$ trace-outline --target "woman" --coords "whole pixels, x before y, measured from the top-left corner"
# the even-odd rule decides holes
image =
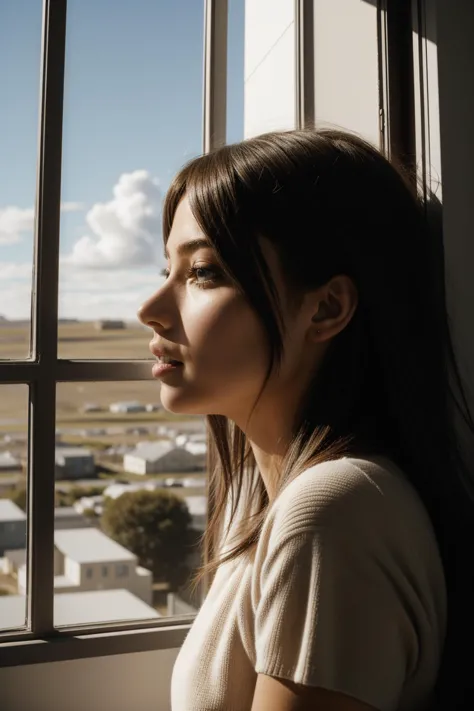
[[[156,332],[150,346],[157,359],[152,374],[161,381],[162,405],[172,413],[206,414],[209,426],[209,519],[204,539],[208,562],[199,573],[213,575],[212,584],[175,664],[172,683],[172,711],[331,711],[453,709],[472,708],[462,634],[470,634],[471,540],[473,509],[453,421],[455,402],[470,437],[474,431],[453,358],[445,307],[442,247],[427,228],[426,212],[409,180],[365,141],[337,130],[299,130],[261,135],[193,160],[176,176],[166,196],[163,221],[167,263],[165,282],[141,308],[138,317]]]

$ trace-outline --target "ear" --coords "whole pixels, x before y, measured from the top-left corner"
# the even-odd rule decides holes
[[[308,334],[313,342],[324,342],[330,340],[344,329],[352,318],[358,303],[358,293],[355,284],[351,278],[345,275],[337,275],[316,291],[312,293],[313,306],[310,325]]]

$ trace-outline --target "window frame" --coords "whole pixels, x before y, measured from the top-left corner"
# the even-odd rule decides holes
[[[27,625],[0,631],[0,667],[178,648],[187,636],[196,615],[188,614],[168,618],[54,627],[54,494],[55,470],[56,382],[150,380],[149,360],[75,360],[58,358],[58,284],[63,107],[67,0],[43,0],[43,14],[36,210],[35,215],[35,238],[31,333],[31,355],[28,359],[0,362],[0,384],[27,384],[29,389],[28,440],[27,552]],[[228,0],[204,0],[203,115],[203,153],[209,152],[226,141],[227,30]],[[298,127],[313,124],[315,112],[314,101],[313,0],[295,0],[296,70],[295,112]],[[379,57],[379,62],[395,62],[397,57]],[[201,594],[204,601],[209,585],[208,578]],[[390,120],[397,110],[391,101]],[[384,5],[384,0],[378,0],[377,6]]]
[[[31,353],[27,359],[0,362],[0,384],[27,384],[29,393],[28,426],[27,520],[27,611],[25,625],[0,631],[0,666],[141,650],[179,647],[184,641],[196,614],[176,615],[171,623],[169,618],[59,627],[54,626],[54,492],[56,409],[56,384],[62,382],[150,380],[150,361],[137,359],[95,360],[58,358],[58,293],[62,142],[67,0],[43,0],[42,36],[34,249],[34,264],[30,337]],[[227,0],[204,0],[204,98],[203,145],[205,153],[226,140],[226,71],[222,71],[227,54]],[[50,644],[59,639],[62,645]],[[113,643],[104,642],[110,637]]]

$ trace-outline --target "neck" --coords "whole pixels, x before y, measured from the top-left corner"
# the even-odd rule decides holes
[[[291,441],[291,429],[284,416],[278,416],[274,409],[272,413],[265,416],[260,413],[255,413],[247,427],[243,427],[237,421],[236,423],[246,435],[256,461],[257,468],[266,488],[270,500],[274,499],[282,471],[282,465]]]

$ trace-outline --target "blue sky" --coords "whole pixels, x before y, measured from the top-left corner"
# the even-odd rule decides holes
[[[149,265],[159,239],[160,202],[172,176],[186,160],[202,151],[202,98],[203,0],[68,0],[68,16],[63,145],[60,293],[60,316],[86,318],[102,316],[133,318],[137,307],[158,283],[158,267]],[[30,308],[33,208],[35,191],[42,0],[3,0],[0,6],[0,87],[1,91],[0,130],[0,313],[10,318],[27,318]],[[229,0],[228,142],[243,138],[243,44],[244,0]]]

